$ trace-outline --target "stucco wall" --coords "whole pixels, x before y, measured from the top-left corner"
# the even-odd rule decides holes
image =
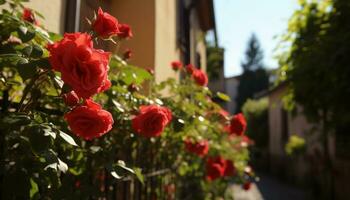
[[[230,77],[232,78],[226,78],[224,82],[225,82],[225,91],[229,97],[230,95],[231,101],[226,104],[227,105],[226,109],[232,114],[236,111],[237,104],[236,100],[238,93],[239,80],[235,77]]]
[[[117,50],[112,44],[111,46],[115,51],[121,54],[125,51],[126,48],[130,48],[133,53],[130,63],[140,67],[146,68],[150,68],[154,69],[155,59],[155,0],[112,0],[111,3],[111,14],[118,18],[120,23],[125,23],[130,25],[133,31],[133,38],[129,40],[123,41],[121,46]]]
[[[268,110],[269,122],[269,129],[270,133],[269,142],[269,151],[271,156],[280,156],[284,155],[284,150],[282,144],[281,145],[282,139],[282,112],[281,112],[283,104],[282,103],[281,98],[284,92],[283,88],[280,88],[270,93],[269,98],[269,106]]]
[[[32,0],[28,3],[25,3],[25,7],[26,6],[35,10],[42,14],[45,18],[44,20],[38,17],[39,22],[44,25],[44,27],[53,32],[62,34],[64,31],[65,18],[66,0],[51,0],[47,1],[43,0]]]
[[[177,17],[176,12],[176,0],[156,0],[155,9],[156,14],[155,40],[155,77],[157,82],[165,80],[170,77],[174,78],[178,78],[179,74],[173,71],[170,66],[170,62],[174,60],[179,60],[180,58],[179,50],[176,43],[177,35],[176,27],[177,23],[176,21]]]

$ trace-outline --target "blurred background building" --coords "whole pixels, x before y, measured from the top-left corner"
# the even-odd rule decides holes
[[[174,60],[180,60],[186,64],[191,63],[200,68],[206,70],[207,62],[205,35],[207,31],[212,30],[216,36],[214,9],[212,0],[136,0],[106,0],[102,1],[92,0],[52,0],[48,3],[41,0],[32,0],[27,6],[41,12],[47,18],[42,22],[50,31],[58,33],[81,31],[88,31],[90,27],[86,19],[92,19],[99,6],[105,11],[116,17],[122,23],[130,24],[134,35],[132,39],[122,42],[121,46],[117,49],[112,44],[108,43],[99,44],[113,52],[121,54],[127,49],[132,50],[132,57],[130,63],[137,66],[153,69],[155,73],[155,77],[157,81],[161,81],[171,77],[177,78],[178,74],[173,71],[170,66],[170,62]]]

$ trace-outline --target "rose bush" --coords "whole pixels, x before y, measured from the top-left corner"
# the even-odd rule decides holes
[[[254,176],[253,172],[245,173],[248,161],[248,148],[244,134],[245,126],[242,120],[238,120],[241,128],[233,131],[236,134],[226,134],[224,127],[236,125],[217,103],[211,100],[217,98],[227,99],[221,94],[212,93],[206,86],[207,80],[205,73],[191,65],[176,68],[177,72],[184,75],[180,81],[169,79],[160,83],[155,83],[152,71],[130,65],[118,55],[94,48],[93,41],[106,40],[116,37],[123,39],[133,37],[130,26],[118,23],[118,34],[115,25],[119,21],[112,16],[100,10],[96,19],[91,19],[93,33],[67,33],[63,36],[48,32],[43,28],[23,18],[24,7],[19,0],[8,0],[11,10],[4,9],[0,15],[0,79],[1,97],[0,130],[1,164],[0,183],[2,199],[88,199],[109,198],[127,184],[137,187],[136,183],[151,185],[151,195],[156,198],[165,192],[163,185],[171,186],[174,197],[181,199],[202,199],[222,196],[230,179],[239,183],[248,182],[247,176]],[[32,18],[41,17],[33,11]],[[193,188],[197,188],[200,192],[192,193]],[[144,85],[149,89],[145,93]]]

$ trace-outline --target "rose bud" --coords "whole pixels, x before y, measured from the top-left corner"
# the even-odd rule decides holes
[[[29,22],[36,25],[39,25],[38,21],[35,18],[34,14],[31,9],[27,8],[24,8],[22,15],[22,19],[25,21]]]
[[[98,13],[96,20],[93,22],[92,27],[94,31],[98,34],[98,36],[103,38],[107,38],[111,36],[116,35],[119,33],[118,21],[117,19],[106,12],[103,12],[103,11],[99,6]]]
[[[129,49],[128,49],[124,52],[123,57],[123,59],[126,60],[130,59],[132,55],[132,51]]]
[[[72,107],[77,105],[79,102],[79,98],[75,92],[73,91],[71,91],[71,92],[63,94],[62,96],[65,104],[68,106]]]
[[[182,62],[178,61],[174,61],[172,62],[171,63],[172,69],[176,71],[179,70],[181,70],[183,65]]]
[[[248,190],[251,188],[251,184],[253,183],[250,182],[245,182],[242,186],[243,189],[247,191]]]
[[[136,117],[132,119],[132,127],[133,129],[136,133],[145,137],[155,137],[160,136],[163,131],[168,124],[169,124],[172,119],[172,114],[170,110],[168,108],[159,106],[160,105],[149,105],[147,106],[141,106],[140,108],[140,112]]]
[[[96,103],[89,99],[87,99],[84,104],[74,107],[74,109],[64,115],[64,119],[66,120],[71,131],[76,135],[86,140],[91,140],[100,137],[110,131],[114,122],[111,114],[107,111],[102,109],[100,105]]]
[[[199,69],[197,69],[193,71],[192,76],[196,83],[201,86],[206,86],[208,83],[208,78],[206,74],[201,70]]]
[[[147,71],[152,75],[154,75],[154,70],[151,68],[146,68]]]
[[[133,37],[133,34],[129,25],[125,24],[120,24],[118,25],[119,31],[118,36],[121,38],[129,38]]]
[[[246,119],[242,113],[240,113],[235,115],[234,115],[231,120],[230,129],[231,134],[239,135],[243,135],[246,129],[247,125]]]
[[[21,38],[20,40],[19,38],[12,35],[10,35],[10,36],[7,40],[8,43],[14,45],[22,44]]]
[[[139,87],[135,84],[133,83],[128,86],[128,91],[131,92],[135,92],[139,91]]]

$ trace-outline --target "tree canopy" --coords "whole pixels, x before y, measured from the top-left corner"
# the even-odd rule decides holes
[[[346,0],[324,0],[320,1],[300,1],[300,9],[295,12],[289,22],[288,32],[283,37],[283,44],[288,48],[280,57],[280,80],[289,82],[290,92],[289,99],[303,106],[304,112],[311,122],[317,122],[323,121],[327,127],[340,130],[350,125],[350,84],[349,80],[350,74],[350,58],[348,55],[350,52],[350,1]]]
[[[243,105],[247,99],[252,98],[255,94],[268,88],[268,74],[264,68],[263,59],[263,52],[260,46],[259,40],[257,38],[253,33],[247,45],[247,49],[245,54],[245,58],[241,65],[242,69],[243,69],[243,73],[240,78],[238,89],[237,104],[238,112],[240,111]]]

